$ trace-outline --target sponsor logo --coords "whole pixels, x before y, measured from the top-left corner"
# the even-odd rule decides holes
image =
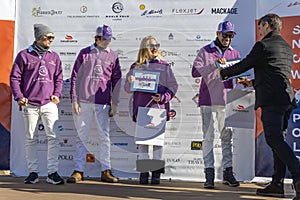
[[[168,163],[174,163],[182,161],[180,159],[180,158],[167,158],[166,161]]]
[[[174,36],[171,32],[168,36],[168,40],[173,40],[174,38]]]
[[[100,16],[98,15],[67,15],[67,18],[100,18]],[[82,14],[87,13],[88,11],[88,7],[84,5],[85,6],[81,6],[79,9]]]
[[[143,11],[141,15],[141,16],[150,17],[162,17],[163,13],[163,9],[146,9],[146,6],[143,4],[142,3],[139,7],[139,9]]]
[[[122,3],[120,2],[116,2],[112,4],[112,11],[117,15],[107,15],[104,17],[109,18],[113,20],[121,20],[125,18],[129,18],[129,15],[119,14],[124,11],[124,7]]]
[[[171,119],[175,119],[176,115],[176,111],[173,109],[172,108],[169,112],[169,116]]]
[[[128,143],[122,142],[117,142],[119,143],[115,142],[117,143],[112,143],[112,145],[117,146],[128,146]]]
[[[165,140],[164,145],[172,146],[176,146],[180,147],[182,143],[179,141],[166,141]]]
[[[88,9],[87,6],[81,6],[80,9],[81,14],[82,13],[86,13]]]
[[[205,38],[201,38],[203,37],[199,34],[197,35],[193,38],[189,38],[185,40],[188,41],[196,41],[207,42],[211,41],[211,39]]]
[[[62,15],[63,13],[63,11],[53,10],[54,9],[48,10],[44,10],[40,7],[36,7],[32,8],[32,16],[36,17],[51,16],[58,15]]]
[[[202,141],[192,141],[191,144],[191,150],[201,150],[202,148]]]
[[[48,140],[46,139],[38,139],[37,142],[37,144],[43,144],[41,145],[48,144]]]
[[[163,50],[162,52],[161,50],[161,55],[162,57],[171,56],[181,56],[181,53],[177,52],[175,52]]]
[[[112,7],[112,11],[115,13],[121,13],[124,9],[123,4],[119,2],[117,2],[113,4]]]
[[[300,2],[296,1],[294,2],[289,4],[287,7],[298,6],[300,5]]]
[[[76,56],[76,52],[60,52],[60,56]]]
[[[60,154],[59,156],[58,154],[58,160],[73,160],[73,155],[69,155],[63,154],[65,155]]]
[[[63,147],[72,147],[73,145],[69,143],[69,139],[65,138],[64,137],[63,141],[59,142],[60,146]]]
[[[76,130],[75,126],[74,128],[70,127],[65,127],[62,125],[58,125],[57,127],[58,131],[76,131]]]
[[[75,40],[72,35],[65,35],[64,39],[60,40],[60,42],[65,43],[77,43],[78,41],[79,40]],[[76,56],[76,53],[75,54]]]
[[[188,164],[191,165],[199,165],[203,164],[203,160],[200,158],[195,158],[191,160],[187,160]]]
[[[234,7],[235,8],[211,8],[211,14],[238,14],[238,8]]]
[[[248,112],[250,111],[246,110],[244,106],[239,104],[240,105],[237,105],[235,109],[232,109],[232,111],[244,112]]]
[[[200,9],[192,8],[173,8],[172,10],[172,14],[177,15],[199,15],[203,13],[204,9],[205,8]]]
[[[95,162],[95,155],[93,154],[86,154],[86,162],[93,163]]]
[[[65,116],[72,116],[72,112],[70,111],[61,110],[60,113],[60,115]]]
[[[44,125],[43,124],[39,124],[38,127],[39,132],[40,131],[44,131]]]

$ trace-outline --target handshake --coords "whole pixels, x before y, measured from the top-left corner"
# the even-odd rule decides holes
[[[215,63],[218,70],[218,76],[223,80],[225,80],[231,77],[225,76],[224,78],[221,74],[221,71],[226,68],[231,66],[240,61],[240,59],[227,60],[229,61],[227,62],[228,61],[224,58],[218,58]],[[234,78],[236,78],[236,83],[242,84],[245,88],[254,86],[253,85],[253,80],[252,80],[246,77],[251,74],[249,74],[245,72],[236,76],[232,76],[231,79]]]

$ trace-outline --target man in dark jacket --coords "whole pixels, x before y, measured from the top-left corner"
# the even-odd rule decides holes
[[[267,185],[264,189],[257,189],[257,195],[273,196],[284,197],[283,181],[285,176],[285,168],[287,166],[292,175],[294,185],[296,192],[294,199],[300,199],[300,165],[299,161],[289,146],[285,141],[282,133],[285,113],[289,110],[294,98],[294,94],[289,79],[291,71],[293,56],[292,50],[285,40],[281,37],[280,32],[282,25],[280,17],[275,14],[267,14],[260,19],[258,23],[260,34],[263,38],[255,44],[250,53],[240,62],[230,67],[220,71],[221,78],[225,80],[232,76],[237,75],[254,67],[255,80],[245,80],[241,82],[248,86],[254,86],[256,93],[256,98],[255,109],[260,107],[262,111],[261,119],[263,124],[264,132],[267,144],[270,146],[273,152],[274,164],[274,170],[271,183]]]

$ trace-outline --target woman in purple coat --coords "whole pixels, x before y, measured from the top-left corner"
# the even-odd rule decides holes
[[[133,75],[133,70],[142,70],[155,72],[159,72],[159,77],[157,93],[155,94],[147,92],[143,92],[137,91],[133,92],[133,114],[132,117],[134,122],[136,122],[138,113],[138,107],[152,107],[157,108],[158,106],[163,109],[166,109],[167,116],[167,120],[169,120],[169,102],[175,95],[177,91],[178,85],[170,65],[166,61],[161,60],[160,55],[159,49],[160,45],[157,41],[153,36],[147,36],[141,41],[140,48],[138,54],[137,61],[131,65],[130,71],[126,74],[126,81],[124,86],[125,92],[132,93],[130,89],[131,83],[135,82],[135,77]],[[141,160],[149,160],[149,156],[148,152],[149,148],[149,145],[143,145],[139,144],[138,147],[139,154],[138,159]],[[163,146],[153,145],[153,161],[162,161]],[[151,184],[160,184],[160,174],[164,172],[164,167],[156,169],[152,173]],[[149,172],[141,171],[140,178],[140,184],[148,184]]]

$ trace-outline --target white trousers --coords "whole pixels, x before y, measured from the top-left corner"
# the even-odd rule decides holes
[[[138,145],[138,159],[141,160],[146,159],[150,159],[149,152],[149,145]],[[154,144],[153,149],[153,159],[156,160],[162,160],[163,148],[163,146],[155,146]]]
[[[100,155],[99,159],[101,166],[102,171],[109,169],[111,169],[110,154],[110,148],[109,125],[109,111],[110,107],[109,105],[93,104],[80,103],[81,112],[78,116],[73,113],[74,120],[76,128],[78,133],[76,139],[76,152],[74,160],[75,164],[75,170],[79,171],[84,172],[85,167],[86,163],[87,145],[92,142],[89,135],[91,126],[91,124],[95,119],[98,132],[98,137],[100,142],[99,147],[100,145]]]
[[[38,160],[37,144],[38,138],[38,132],[37,132],[39,117],[42,120],[46,135],[48,144],[47,161],[47,166],[48,174],[55,173],[58,169],[58,161],[59,145],[59,141],[57,135],[54,131],[54,126],[58,119],[58,109],[56,104],[51,102],[47,104],[42,106],[32,106],[34,105],[23,106],[22,110],[25,127],[26,136],[25,141],[25,150],[27,163],[29,172],[34,172],[39,173]]]
[[[224,126],[225,116],[225,106],[200,106],[200,108],[202,119],[203,142],[203,152],[204,168],[214,168],[214,156],[213,152],[215,131],[214,126],[216,120],[217,120],[218,127],[220,134],[221,143],[222,149],[222,164],[224,169],[228,167],[232,167],[232,128],[226,127]],[[213,117],[213,113],[217,114],[216,115],[216,119]]]

